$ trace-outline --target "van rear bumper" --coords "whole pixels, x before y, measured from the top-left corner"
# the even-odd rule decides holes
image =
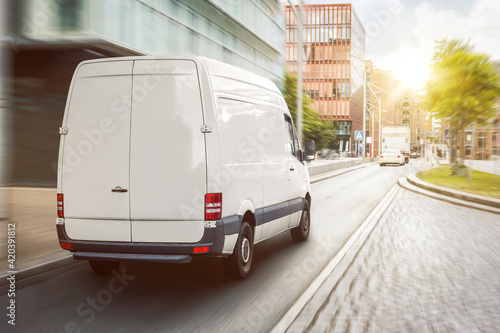
[[[59,241],[71,244],[70,252],[74,252],[74,258],[85,260],[89,259],[104,260],[117,260],[130,261],[126,259],[134,261],[148,261],[157,260],[163,258],[161,262],[172,262],[183,263],[186,258],[179,256],[205,255],[214,256],[225,256],[222,254],[224,243],[224,232],[222,223],[217,223],[216,228],[206,228],[203,238],[197,243],[155,243],[92,241],[74,240],[69,238],[65,231],[64,225],[57,225],[57,229]],[[208,252],[198,253],[194,253],[194,248],[209,247]],[[154,255],[160,255],[164,257],[155,257]],[[107,253],[110,256],[104,258]],[[95,257],[90,258],[91,254]],[[148,258],[148,255],[153,255]]]
[[[73,254],[74,259],[79,260],[92,260],[115,261],[149,262],[162,263],[189,263],[192,259],[192,255],[178,255],[156,254],[141,254],[119,253],[110,253],[90,252],[86,252],[80,251]]]

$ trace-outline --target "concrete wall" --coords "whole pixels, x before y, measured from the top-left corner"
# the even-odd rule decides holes
[[[353,159],[334,160],[329,163],[317,164],[315,166],[314,162],[308,165],[309,175],[312,176],[317,175],[335,170],[354,166],[362,164],[362,158],[351,158]],[[378,160],[378,158],[365,158],[365,163],[370,163]]]

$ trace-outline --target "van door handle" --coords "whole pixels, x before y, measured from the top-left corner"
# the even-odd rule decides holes
[[[113,192],[115,192],[124,193],[129,191],[126,189],[122,189],[121,187],[117,186],[116,188],[111,190]]]
[[[294,171],[295,170],[294,165],[290,165],[290,171]]]

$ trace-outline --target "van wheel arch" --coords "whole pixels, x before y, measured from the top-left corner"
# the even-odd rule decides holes
[[[311,197],[309,192],[308,192],[305,197],[305,200],[309,203],[309,207],[311,207],[312,202],[311,201]]]
[[[304,203],[301,216],[300,221],[298,226],[290,230],[291,235],[292,239],[296,242],[300,242],[304,241],[308,238],[310,231],[310,202],[306,199]]]
[[[256,221],[255,216],[251,211],[247,211],[244,215],[240,224],[240,227],[243,222],[247,222],[252,228],[252,229],[255,233]]]

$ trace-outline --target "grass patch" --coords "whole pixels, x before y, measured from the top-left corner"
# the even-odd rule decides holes
[[[420,179],[426,182],[460,191],[496,198],[500,198],[500,176],[487,173],[471,169],[470,170],[471,176],[469,181],[466,177],[455,177],[451,175],[452,171],[449,165],[440,165],[440,167],[417,173],[416,176]]]

